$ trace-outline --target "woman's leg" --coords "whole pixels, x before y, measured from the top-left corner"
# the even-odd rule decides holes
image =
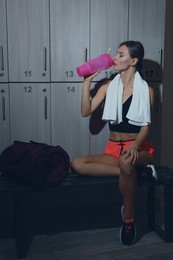
[[[119,162],[120,160],[120,171],[119,184],[119,188],[123,198],[124,207],[124,211],[123,214],[125,219],[130,219],[134,217],[134,199],[137,186],[137,178],[136,167],[133,165],[129,163],[128,164],[123,160],[123,156],[121,156]],[[139,157],[137,162],[136,165],[141,165],[145,166],[150,162],[152,161],[152,157],[149,153],[145,151],[141,151],[140,153],[139,151]]]
[[[73,159],[71,163],[71,167],[76,173],[89,176],[119,176],[120,172],[119,163],[114,157],[109,155],[104,154],[102,155],[94,155],[79,157]]]
[[[128,246],[132,245],[135,241],[136,235],[136,231],[134,219],[134,201],[137,184],[137,179],[136,166],[126,162],[124,159],[124,156],[121,156],[119,162],[120,160],[120,167],[119,188],[122,195],[123,200],[122,225],[120,231],[120,240],[123,245],[127,245]],[[139,158],[137,162],[137,165],[142,165],[144,166],[148,164],[148,162],[151,162],[152,156],[147,153],[146,151],[141,151],[143,152],[139,152]]]

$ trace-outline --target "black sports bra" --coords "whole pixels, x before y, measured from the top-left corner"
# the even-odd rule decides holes
[[[109,121],[109,130],[114,132],[131,133],[139,133],[139,132],[141,128],[140,126],[133,125],[128,123],[128,120],[130,119],[126,118],[126,116],[128,111],[132,100],[132,95],[123,103],[122,110],[122,122],[119,124],[111,124]]]

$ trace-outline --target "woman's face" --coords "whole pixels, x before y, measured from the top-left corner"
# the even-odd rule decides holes
[[[128,49],[126,45],[122,45],[118,50],[114,58],[113,59],[114,62],[113,67],[116,71],[122,71],[126,70],[130,67],[132,63],[132,59],[129,53]]]

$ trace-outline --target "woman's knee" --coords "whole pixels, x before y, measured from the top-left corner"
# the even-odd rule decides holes
[[[120,170],[121,174],[123,174],[127,176],[130,176],[134,174],[135,172],[135,166],[133,165],[129,162],[125,161],[123,156],[122,155],[119,159],[120,166]]]
[[[84,161],[81,157],[77,157],[75,158],[71,161],[70,165],[73,171],[75,171],[77,173],[84,175],[83,170],[82,172],[83,168]]]

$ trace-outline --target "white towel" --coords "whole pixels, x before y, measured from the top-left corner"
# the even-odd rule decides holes
[[[149,125],[151,123],[150,106],[150,101],[149,88],[147,82],[144,80],[142,78],[138,72],[136,72],[135,75],[134,81],[134,85],[132,101],[130,105],[130,107],[126,116],[129,120],[128,122],[131,124],[139,126]],[[122,102],[123,86],[121,81],[120,74],[118,74],[111,82],[108,88],[105,103],[102,119],[105,120],[110,121],[111,124],[118,124],[123,121],[122,120]]]

